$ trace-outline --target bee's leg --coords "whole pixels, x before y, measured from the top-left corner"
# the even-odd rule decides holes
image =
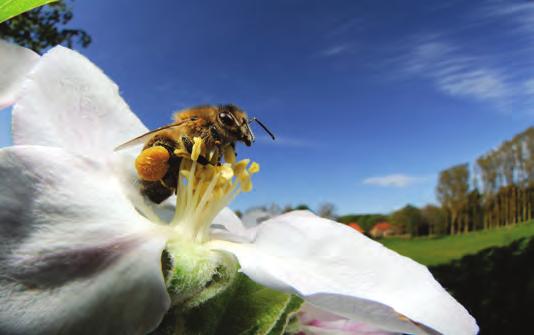
[[[141,180],[142,188],[141,193],[153,202],[157,204],[161,203],[169,197],[174,193],[174,189],[169,187],[165,185],[160,181],[147,181]]]
[[[236,143],[234,142],[233,142],[230,144],[233,150],[236,157],[237,157],[238,153],[237,155],[236,147]]]
[[[181,139],[184,145],[184,146],[189,153],[192,153],[193,148],[193,144],[189,138],[185,136],[182,136]],[[209,160],[205,157],[201,155],[198,156],[197,162],[201,164],[201,165],[205,165],[210,164]]]
[[[221,136],[218,131],[214,125],[211,125],[209,128],[210,133],[213,139],[217,145],[220,145],[221,143]]]
[[[142,176],[140,176],[142,188],[141,189],[141,193],[153,202],[158,204],[165,200],[175,192],[177,185],[177,174],[179,170],[181,158],[174,155],[174,149],[177,144],[170,137],[158,135],[146,144],[140,156],[149,148],[162,147],[167,150],[169,158],[163,163],[166,165],[166,170],[164,175],[158,180],[143,180]]]
[[[182,158],[171,153],[170,157],[168,161],[168,169],[166,173],[160,180],[156,181],[150,181],[142,180],[142,194],[146,196],[153,202],[158,204],[167,199],[171,195],[176,193],[178,185],[178,175]]]

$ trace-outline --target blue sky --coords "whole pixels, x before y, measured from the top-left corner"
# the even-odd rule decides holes
[[[530,1],[398,1],[314,1],[304,0],[250,1],[113,1],[75,1],[73,27],[81,27],[93,36],[93,44],[80,51],[105,71],[120,87],[124,98],[150,129],[169,123],[171,112],[185,107],[205,103],[235,103],[266,123],[278,137],[276,142],[269,141],[260,129],[256,129],[259,139],[252,148],[240,147],[239,157],[251,157],[261,163],[262,171],[255,179],[255,190],[239,197],[232,207],[239,209],[276,202],[280,205],[306,203],[313,207],[325,201],[334,203],[339,213],[387,212],[409,203],[420,205],[435,201],[434,190],[438,171],[454,164],[468,162],[534,123],[534,2]],[[6,128],[9,120],[5,114],[0,116],[0,127]],[[7,143],[4,129],[0,134],[0,143]]]

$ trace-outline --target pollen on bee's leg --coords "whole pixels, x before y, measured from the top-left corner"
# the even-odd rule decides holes
[[[135,167],[138,175],[140,179],[148,181],[157,181],[163,178],[167,172],[169,167],[168,163],[170,155],[167,149],[161,146],[156,146],[145,149],[138,156],[135,161]]]

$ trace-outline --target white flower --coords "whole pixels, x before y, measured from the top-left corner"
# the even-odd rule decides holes
[[[156,207],[144,201],[136,190],[135,177],[132,167],[136,152],[114,153],[113,148],[147,130],[119,96],[117,86],[89,61],[70,49],[56,47],[38,59],[28,51],[2,42],[0,46],[0,70],[8,62],[14,70],[0,79],[0,105],[16,100],[13,112],[13,134],[15,146],[0,150],[0,333],[19,334],[38,333],[145,333],[157,327],[171,303],[161,268],[162,251],[166,248],[176,256],[185,244],[190,243],[202,253],[217,255],[224,251],[235,255],[243,272],[257,282],[269,287],[299,295],[309,303],[347,319],[363,322],[385,330],[415,334],[475,334],[478,330],[474,319],[434,279],[425,267],[382,246],[350,228],[303,211],[287,213],[247,230],[229,209],[222,210],[210,226],[212,219],[242,187],[247,188],[249,181],[237,165],[224,166],[214,172],[217,177],[235,183],[215,195],[205,190],[210,202],[191,204],[192,194],[179,194],[176,216],[172,202]],[[194,182],[210,184],[208,180],[188,179]],[[173,218],[170,224],[164,224],[165,218]],[[256,172],[253,165],[247,173]]]

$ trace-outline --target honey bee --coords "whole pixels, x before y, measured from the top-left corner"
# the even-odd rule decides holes
[[[249,147],[255,141],[255,137],[250,127],[250,123],[257,122],[270,136],[274,140],[274,136],[263,123],[256,118],[249,119],[246,113],[235,105],[229,104],[227,105],[204,105],[189,108],[174,114],[174,122],[139,136],[117,147],[115,151],[124,149],[139,144],[144,144],[143,148],[136,160],[136,167],[141,186],[141,193],[155,203],[160,203],[176,192],[178,175],[182,158],[190,157],[193,147],[193,138],[198,136],[202,139],[206,149],[206,156],[200,156],[197,162],[203,165],[210,164],[219,164],[227,146],[235,147],[235,142],[242,142]]]

